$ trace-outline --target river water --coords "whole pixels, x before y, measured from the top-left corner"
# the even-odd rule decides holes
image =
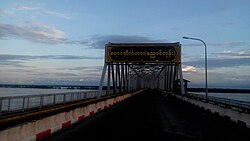
[[[220,98],[224,98],[236,100],[250,102],[250,93],[208,93],[208,96],[218,97]],[[203,95],[205,96],[205,93],[197,92],[193,92],[191,93]]]

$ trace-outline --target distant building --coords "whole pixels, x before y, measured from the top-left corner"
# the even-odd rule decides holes
[[[181,79],[177,79],[174,83],[174,87],[175,85],[174,89],[174,93],[180,94],[181,93],[181,89],[180,85],[181,87],[180,80]],[[186,79],[183,79],[184,85],[184,89],[186,94],[187,92],[188,83],[190,82],[190,81]]]

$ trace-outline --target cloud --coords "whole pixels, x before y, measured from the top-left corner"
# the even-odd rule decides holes
[[[32,73],[28,73],[28,75],[41,76],[46,77],[47,75],[47,77],[51,76],[56,77],[71,77],[80,76],[78,74],[62,72],[61,73],[59,72],[52,73],[50,72],[30,72]]]
[[[16,9],[22,11],[26,11],[37,10],[41,8],[27,6],[17,6]]]
[[[223,72],[209,72],[208,75],[208,87],[213,88],[249,88],[250,82],[249,75],[244,75],[232,72],[225,73]],[[205,85],[205,77],[203,72],[196,71],[198,72],[189,72],[191,73],[184,72],[184,78],[192,82],[190,82],[189,87],[204,87]]]
[[[53,17],[57,17],[69,20],[70,19],[72,18],[69,16],[69,15],[53,11],[43,8],[39,7],[23,6],[18,6],[17,5],[16,10],[21,11],[37,11],[46,15],[53,16]]]
[[[75,40],[70,39],[65,37],[65,33],[62,31],[53,26],[46,24],[34,21],[24,26],[19,26],[11,24],[6,24],[0,23],[0,39],[12,38],[12,37],[25,39],[28,40],[35,42],[49,44],[70,44],[83,45],[93,49],[104,49],[105,45],[109,42],[120,43],[153,43],[166,42],[166,40],[159,40],[149,38],[149,37],[133,35],[97,35],[89,37],[89,39]]]
[[[235,59],[239,58],[237,59],[244,58],[250,58],[250,49],[242,49],[244,50],[235,51],[225,50],[221,53],[216,53],[212,54],[218,57],[230,58],[228,59],[232,58],[237,58]]]
[[[129,35],[95,35],[97,36],[93,36],[90,38],[90,42],[88,42],[88,44],[91,48],[98,49],[104,49],[106,43],[107,44],[108,42],[121,43],[145,43],[162,42],[167,42],[163,40],[158,40],[152,39],[148,37],[143,36]]]
[[[0,39],[12,37],[16,37],[25,39],[30,40],[34,42],[37,42],[51,44],[58,44],[63,43],[66,38],[65,37],[65,33],[52,26],[36,22],[32,22],[31,24],[24,26],[18,26],[10,24],[4,24],[0,23]]]
[[[60,13],[58,12],[46,10],[43,10],[43,14],[44,13],[51,16],[58,17],[66,19],[68,19],[68,20],[72,18],[69,16],[70,15]]]
[[[30,83],[39,84],[52,84],[50,83],[59,84],[65,84],[70,85],[77,84],[81,84],[89,85],[90,83],[96,86],[100,79],[101,71],[99,68],[101,68],[101,66],[96,66],[80,67],[82,66],[76,67],[59,67],[55,66],[53,67],[49,67],[43,66],[45,67],[19,68],[12,69],[8,67],[3,68],[0,72],[2,78],[0,81],[6,83],[17,83],[21,84],[23,83],[32,84]]]
[[[98,72],[102,71],[103,67],[104,66],[89,66],[85,67],[73,67],[61,68],[57,68],[57,70],[61,70],[74,71],[94,71]]]
[[[14,60],[27,61],[37,59],[54,59],[71,60],[88,59],[104,59],[101,57],[94,57],[82,56],[66,55],[46,55],[40,56],[24,55],[16,55],[4,54],[0,54],[0,59],[1,63],[3,61]]]
[[[0,63],[0,65],[8,65],[9,66],[19,67],[19,68],[29,67],[29,66],[23,65],[24,62],[21,61],[7,60],[3,62],[1,61]],[[1,60],[1,59],[0,59]]]
[[[47,44],[72,44],[89,46],[89,42],[86,40],[74,40],[67,38],[66,37],[64,32],[60,30],[53,26],[46,24],[38,22],[32,21],[34,22],[29,22],[28,24],[21,26],[10,24],[6,24],[0,23],[0,39],[19,38],[28,40],[34,42],[42,43]]]
[[[219,53],[213,53],[210,55],[214,57],[208,57],[208,66],[210,69],[212,68],[229,67],[250,66],[250,49],[243,49],[245,50],[234,51],[224,50],[223,52]],[[192,60],[188,60],[184,62],[183,63],[183,64],[189,66],[193,66],[197,68],[202,67],[204,67],[204,58],[197,58]]]
[[[74,71],[80,71],[90,68],[88,67],[69,67],[65,68],[66,67],[62,68],[58,68],[55,70],[66,70],[69,71],[67,70]]]
[[[206,45],[209,46],[224,47],[230,47],[241,46],[247,44],[244,42],[217,42],[219,43],[211,42],[207,42]],[[195,43],[187,44],[183,44],[183,46],[204,46],[203,43],[199,42],[201,43]]]
[[[250,64],[250,59],[248,58],[208,58],[208,68],[213,69],[223,67],[232,67],[245,66],[249,66]],[[197,68],[202,67],[204,67],[204,59],[201,58],[201,59],[186,61],[188,62],[184,62],[184,64],[189,66],[193,66]]]
[[[212,82],[212,83],[209,84],[214,87],[218,86],[232,88],[240,88],[249,89],[250,81],[250,76],[248,75],[244,75],[232,73],[224,74],[226,73],[212,73],[214,74],[210,74],[209,76]]]
[[[0,9],[0,16],[6,15],[6,11],[2,9]]]
[[[196,72],[197,70],[197,68],[193,66],[183,66],[182,69],[183,72]]]
[[[3,9],[0,8],[0,16],[4,16],[3,17],[7,16],[9,18],[17,18],[14,16],[16,16],[14,12],[12,10],[8,9],[9,10]]]
[[[89,59],[104,59],[101,57],[95,57],[81,56],[67,55],[52,55],[48,56],[36,56],[40,58],[38,59],[44,58],[42,57],[49,59],[57,59],[70,60],[74,60]]]
[[[31,61],[37,59],[51,59],[68,60],[74,60],[91,59],[104,59],[101,57],[96,57],[82,56],[66,55],[46,55],[40,56],[24,55],[16,55],[4,54],[0,54],[0,65],[8,65],[18,67],[30,67],[23,64],[26,63],[24,62]]]

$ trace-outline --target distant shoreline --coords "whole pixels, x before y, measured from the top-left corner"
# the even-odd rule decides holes
[[[32,88],[47,89],[98,89],[98,86],[88,86],[72,85],[29,85],[13,84],[0,84],[0,88]]]
[[[209,87],[208,92],[219,93],[250,93],[250,89],[236,89],[222,88],[210,88]],[[194,92],[205,92],[205,88],[187,88],[187,91]]]
[[[86,89],[97,90],[98,88],[98,86],[89,86],[71,85],[30,85],[12,84],[0,84],[0,88],[31,88],[48,89]],[[220,93],[250,93],[250,89],[239,89],[221,88],[209,88],[208,90],[209,92]],[[205,92],[205,89],[203,88],[187,88],[187,91],[194,92]],[[106,86],[104,86],[103,89],[106,89]]]

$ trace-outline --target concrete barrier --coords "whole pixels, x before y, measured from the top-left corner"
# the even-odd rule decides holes
[[[87,117],[91,116],[98,112],[102,111],[103,109],[108,108],[134,95],[141,93],[144,90],[139,91],[122,95],[108,99],[94,103],[90,104],[86,106],[77,108],[69,111],[64,112],[50,116],[37,120],[30,122],[31,123],[26,123],[0,131],[0,141],[35,141],[40,140],[64,128],[68,127],[73,124],[79,121],[83,120]]]
[[[224,107],[220,107],[222,106],[215,105],[208,103],[207,103],[193,99],[192,99],[185,97],[179,96],[177,95],[176,97],[183,100],[184,101],[190,103],[206,110],[210,110],[213,113],[229,119],[232,121],[237,123],[243,126],[250,128],[250,114],[244,113],[231,109]]]

